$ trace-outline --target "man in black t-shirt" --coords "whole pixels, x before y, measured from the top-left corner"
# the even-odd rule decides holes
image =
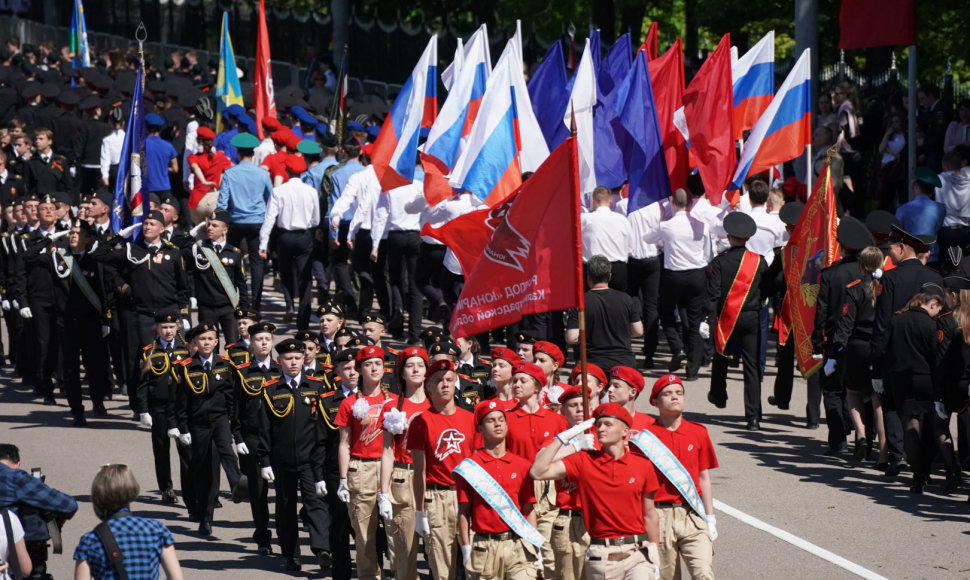
[[[585,295],[587,354],[588,361],[604,368],[619,366],[637,367],[631,344],[632,338],[642,336],[643,330],[639,300],[631,297],[626,293],[609,288],[611,273],[611,264],[605,257],[597,255],[590,258],[587,264],[587,276],[590,289]],[[579,340],[578,314],[573,310],[569,316],[566,339],[569,344],[577,344]]]

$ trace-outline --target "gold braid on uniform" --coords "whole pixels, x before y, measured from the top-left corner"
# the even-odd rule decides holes
[[[268,404],[268,407],[271,413],[278,418],[282,419],[289,415],[293,408],[295,398],[291,393],[287,393],[281,396],[288,397],[289,400],[286,407],[282,412],[278,412],[275,408],[271,399],[265,389],[263,389],[263,394],[264,398]]]
[[[192,381],[190,373],[188,371],[188,366],[182,368],[186,382],[189,386],[189,387],[193,394],[199,395],[203,394],[207,388],[207,376],[205,372],[199,373],[192,373],[194,374],[202,376],[202,383],[201,387],[197,387]]]
[[[241,388],[244,393],[252,397],[258,397],[263,390],[263,383],[265,383],[265,378],[261,379],[260,387],[256,389],[251,388],[241,370],[236,371],[239,376],[241,384]]]

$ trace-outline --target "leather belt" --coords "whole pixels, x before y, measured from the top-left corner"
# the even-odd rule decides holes
[[[351,459],[354,460],[362,462],[377,462],[381,460],[381,458],[380,457],[374,458],[364,458],[355,456],[351,456]]]
[[[486,533],[474,532],[474,540],[492,540],[497,541],[514,540],[518,539],[518,535],[510,531],[509,532],[499,533]]]
[[[393,464],[394,469],[395,468],[409,470],[413,470],[413,464],[411,464],[400,462],[395,461]]]
[[[582,517],[582,510],[577,510],[559,509],[559,515],[563,515],[571,517]]]
[[[456,489],[454,485],[445,485],[433,483],[427,483],[425,489],[439,491],[452,490]]]
[[[638,544],[642,542],[646,542],[648,538],[647,534],[638,534],[634,536],[629,536],[617,538],[610,538],[602,539],[594,538],[590,540],[592,545],[601,545],[609,547],[612,546],[621,546],[631,544]]]

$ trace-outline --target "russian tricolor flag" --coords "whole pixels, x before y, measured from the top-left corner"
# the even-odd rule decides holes
[[[733,124],[737,139],[742,139],[744,131],[751,129],[763,113],[768,107],[774,93],[774,31],[770,31],[742,57],[732,64],[732,84],[734,104]]]
[[[756,173],[798,157],[811,142],[811,112],[812,108],[810,70],[810,51],[805,49],[765,112],[753,128],[746,143],[734,177],[729,189],[740,189],[747,176]]]
[[[468,190],[491,207],[500,203],[521,185],[521,171],[519,161],[520,147],[517,99],[514,74],[522,78],[521,66],[516,50],[506,50],[491,73],[477,119],[468,138],[466,148],[456,162],[450,178],[450,185],[460,190]]]
[[[411,74],[403,86],[382,126],[373,148],[372,161],[384,192],[409,184],[413,181],[420,129],[432,127],[437,113],[437,36],[433,35]]]
[[[422,163],[425,170],[424,190],[427,203],[431,207],[454,194],[447,177],[461,153],[465,139],[470,133],[478,114],[485,91],[490,69],[487,28],[483,25],[471,38],[462,54],[462,61],[452,82],[452,87],[440,112],[431,128],[421,154]]]

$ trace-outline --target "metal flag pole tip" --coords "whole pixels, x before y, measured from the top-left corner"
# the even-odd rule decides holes
[[[140,22],[136,30],[135,37],[138,41],[141,49],[141,45],[147,40],[147,30],[143,22]]]

